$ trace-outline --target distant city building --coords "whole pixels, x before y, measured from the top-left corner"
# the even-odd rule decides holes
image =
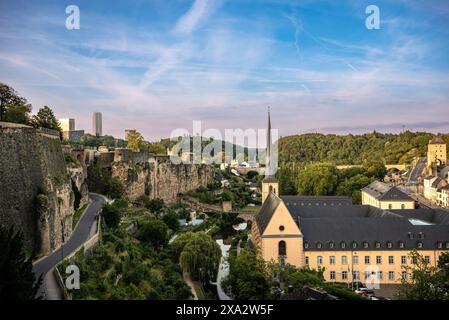
[[[423,194],[425,198],[430,200],[436,203],[438,202],[439,195],[438,194],[441,189],[442,188],[448,185],[448,182],[444,179],[441,178],[437,176],[432,176],[424,178],[423,183]]]
[[[124,141],[125,139],[127,142],[129,134],[132,134],[130,133],[135,134],[136,132],[136,130],[134,129],[128,129],[126,130],[125,131]]]
[[[95,112],[93,113],[92,126],[92,131],[94,135],[98,136],[102,136],[102,113],[100,112]]]
[[[64,118],[59,120],[60,125],[63,132],[66,131],[70,131],[75,130],[75,119],[71,118]]]
[[[361,190],[362,200],[362,205],[370,205],[382,209],[414,209],[415,205],[414,199],[413,199],[405,193],[400,190],[396,187],[379,181],[374,181],[369,185],[365,187]]]
[[[443,139],[439,136],[436,136],[430,140],[428,145],[427,160],[427,166],[431,166],[434,164],[440,165],[438,166],[445,165],[447,162],[447,157],[446,144]]]
[[[75,125],[75,119],[71,118],[66,118],[58,120],[60,124],[63,134],[63,139],[65,140],[69,140],[77,142],[79,142],[84,134],[84,130],[76,130]]]
[[[85,133],[85,131],[83,130],[72,130],[70,131],[63,131],[63,136],[64,140],[70,140],[76,142],[80,142],[81,138]]]

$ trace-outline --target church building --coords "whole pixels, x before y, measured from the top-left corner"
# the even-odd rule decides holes
[[[267,144],[265,177],[262,183],[262,196],[263,204],[252,225],[251,236],[252,244],[257,248],[260,255],[267,261],[277,261],[297,266],[324,270],[325,281],[345,282],[360,281],[374,281],[381,284],[399,284],[402,278],[410,277],[404,267],[415,264],[409,253],[413,250],[417,250],[434,267],[437,263],[439,255],[443,252],[449,252],[449,214],[443,209],[383,209],[368,205],[353,205],[350,197],[314,196],[283,196],[279,194],[279,183],[273,173],[271,162],[271,133],[267,137]],[[270,113],[268,115],[268,131],[271,129]]]

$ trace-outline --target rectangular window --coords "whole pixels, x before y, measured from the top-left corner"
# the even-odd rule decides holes
[[[317,256],[317,263],[318,265],[322,265],[322,256]]]
[[[370,264],[370,256],[365,256],[364,261],[365,259],[365,264]]]
[[[412,262],[413,264],[417,264],[417,257],[415,256],[412,257]]]
[[[335,271],[330,271],[330,280],[335,280]]]
[[[370,271],[365,271],[365,280],[369,279],[370,277]]]
[[[306,265],[309,265],[309,257],[305,257],[305,261]]]
[[[347,272],[348,271],[342,271],[342,280],[347,280],[348,277]]]
[[[430,256],[425,256],[424,259],[427,264],[431,263],[430,262]]]
[[[390,280],[394,280],[394,271],[389,271],[388,275],[388,279]]]
[[[380,256],[376,256],[376,264],[381,264],[382,262],[382,257]]]
[[[389,262],[389,264],[394,264],[394,256],[389,256],[388,260]]]
[[[329,259],[330,264],[333,265],[335,264],[335,256],[330,256]]]
[[[354,265],[358,265],[359,261],[359,257],[357,256],[353,256],[353,263]]]
[[[407,263],[407,257],[405,256],[401,256],[401,264],[406,265]]]
[[[377,274],[377,278],[378,280],[382,280],[383,276],[383,275],[382,271],[378,271]]]
[[[353,279],[357,281],[361,279],[360,278],[359,271],[354,271],[353,274]]]
[[[407,272],[406,271],[402,271],[402,274],[401,275],[403,280],[407,280]]]
[[[347,256],[342,256],[341,259],[343,265],[346,265],[347,263]]]

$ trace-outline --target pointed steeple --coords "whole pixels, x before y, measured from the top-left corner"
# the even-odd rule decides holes
[[[265,173],[265,178],[269,178],[271,174],[271,164],[270,160],[271,154],[271,126],[270,111],[270,107],[268,107],[268,120],[267,133],[266,152],[266,159],[265,164],[266,168]]]
[[[265,172],[265,176],[262,182],[262,204],[266,200],[271,193],[276,194],[274,195],[279,196],[279,187],[278,182],[275,177],[273,173],[274,171],[272,167],[273,165],[271,157],[272,156],[271,151],[272,142],[271,135],[271,126],[270,109],[268,106],[268,115],[267,132],[266,151]]]

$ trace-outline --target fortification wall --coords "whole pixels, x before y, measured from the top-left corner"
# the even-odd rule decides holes
[[[133,161],[125,162],[119,162],[115,161],[112,165],[112,177],[116,177],[120,179],[125,188],[126,196],[133,200],[144,194],[152,198],[161,198],[168,203],[175,202],[179,193],[185,192],[211,182],[213,178],[213,169],[211,166],[190,164],[182,164],[178,165],[172,164],[168,158],[157,158],[156,159],[150,157],[149,161],[142,164],[134,164]]]
[[[0,224],[4,226],[14,226],[15,229],[23,231],[26,245],[31,249],[35,249],[42,254],[47,254],[59,247],[61,243],[63,232],[66,239],[70,236],[72,223],[74,196],[69,175],[66,169],[64,158],[59,138],[39,131],[29,127],[15,127],[1,126],[0,131]]]

